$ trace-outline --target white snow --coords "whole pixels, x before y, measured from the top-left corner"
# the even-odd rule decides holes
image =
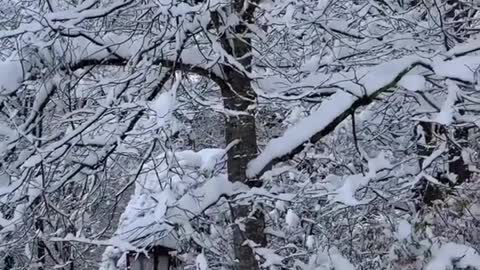
[[[347,259],[339,253],[332,253],[334,254],[330,254],[332,264],[335,270],[355,270],[355,268],[353,264]]]
[[[209,269],[207,260],[204,253],[203,252],[199,254],[198,254],[196,258],[195,264],[196,268],[196,270],[207,270]]]
[[[360,201],[356,199],[355,194],[357,190],[366,185],[367,185],[370,179],[360,174],[350,175],[346,177],[342,186],[334,191],[334,195],[330,196],[332,201],[342,203],[349,206],[353,206],[366,202],[364,201]]]
[[[296,105],[298,106],[293,106],[285,120],[283,122],[288,125],[297,123],[300,120],[305,117],[305,113],[301,106]]]
[[[298,215],[291,209],[288,209],[285,219],[286,223],[289,228],[295,228],[299,225],[300,221],[300,219]]]
[[[154,111],[158,126],[162,127],[169,123],[172,119],[172,113],[175,108],[176,91],[178,87],[180,80],[177,75],[177,78],[171,89],[160,94],[155,100],[151,102],[150,107]]]
[[[172,211],[167,214],[177,218],[170,221],[176,222],[180,222],[184,220],[190,219],[201,213],[224,195],[232,195],[238,192],[245,191],[247,186],[237,182],[233,183],[227,180],[226,175],[222,176],[214,177],[198,188],[193,191],[186,194],[176,203],[175,208],[171,210]]]
[[[369,169],[368,173],[368,177],[373,178],[380,171],[384,169],[388,169],[392,168],[392,164],[390,162],[387,158],[385,152],[381,151],[375,158],[368,159],[368,169]]]
[[[437,59],[433,64],[433,68],[436,74],[443,77],[460,79],[469,82],[476,82],[475,72],[480,65],[480,56],[470,55],[468,56],[464,56],[445,61],[442,59]]]
[[[480,219],[480,204],[476,203],[474,203],[464,210],[465,214],[469,216],[471,216],[476,219]]]
[[[202,172],[210,172],[214,170],[215,166],[225,161],[226,155],[226,150],[219,148],[210,148],[206,149],[203,149],[197,152],[189,150],[186,150],[181,152],[175,153],[175,157],[176,157],[180,165],[185,165],[198,167]]]
[[[238,182],[234,183],[230,182],[225,175],[201,174],[206,171],[213,171],[215,165],[223,160],[226,149],[205,149],[195,152],[190,150],[166,153],[155,158],[156,162],[152,162],[145,165],[144,171],[135,182],[135,192],[120,219],[120,223],[115,236],[123,240],[131,242],[134,246],[144,246],[152,244],[157,244],[172,248],[177,247],[178,237],[173,229],[173,225],[183,226],[188,231],[190,220],[206,210],[223,196],[236,194],[247,190],[246,186]],[[177,169],[183,173],[174,173]]]
[[[475,37],[471,39],[456,45],[456,46],[449,50],[446,54],[448,56],[453,56],[457,55],[462,54],[480,49],[480,39],[479,39]]]
[[[397,231],[396,229],[395,235],[398,240],[403,240],[408,238],[412,233],[412,226],[407,220],[403,219],[398,223],[397,227]]]
[[[315,237],[312,235],[308,235],[306,241],[307,242],[305,244],[307,248],[311,250],[315,248]]]
[[[356,270],[353,264],[340,253],[336,247],[331,247],[327,252],[321,251],[315,255],[310,257],[308,265],[309,265],[309,270],[328,270],[332,269],[337,270]]]
[[[453,122],[453,118],[455,102],[457,101],[458,96],[457,96],[460,91],[460,90],[456,83],[451,80],[446,81],[448,93],[446,99],[442,105],[440,113],[437,114],[434,120],[436,122],[443,125],[449,125]]]
[[[445,244],[434,244],[431,249],[433,255],[433,259],[429,262],[425,268],[425,270],[446,270],[453,269],[454,264],[457,268],[464,269],[468,267],[472,267],[477,269],[480,268],[480,256],[476,250],[471,247],[464,245],[450,242]]]
[[[344,204],[349,206],[353,206],[369,202],[366,198],[360,201],[354,196],[358,190],[368,185],[371,180],[376,178],[378,173],[384,169],[388,169],[392,167],[384,152],[380,152],[375,158],[368,159],[368,170],[366,175],[361,174],[347,175],[340,177],[333,175],[329,175],[325,180],[328,184],[329,195],[328,197],[330,201]]]
[[[34,155],[27,159],[22,166],[26,168],[33,167],[34,167],[42,161],[42,157],[41,156],[37,154],[38,155]]]
[[[301,70],[301,71],[308,72],[315,72],[318,68],[320,62],[321,56],[319,55],[314,55],[302,65]]]
[[[0,62],[0,94],[8,94],[13,92],[17,90],[20,86],[23,80],[23,71],[21,61],[15,58],[19,57],[15,55],[16,56],[9,57],[6,61]]]
[[[116,247],[110,246],[105,249],[105,251],[102,255],[102,259],[100,265],[99,270],[118,270],[118,263],[121,258],[122,258],[123,254],[123,252],[119,249]]]
[[[426,86],[426,81],[425,77],[420,75],[412,74],[410,75],[408,74],[404,76],[403,77],[398,83],[400,86],[410,91],[416,92],[417,91],[421,91],[425,90]]]
[[[256,249],[255,247],[255,253],[262,257],[265,261],[262,264],[262,268],[265,269],[271,269],[272,266],[277,265],[283,265],[282,260],[283,262],[284,257],[277,254],[275,252],[273,249],[257,247]]]
[[[285,213],[286,207],[285,202],[280,200],[277,200],[275,203],[275,208],[279,211],[283,213],[284,211]]]

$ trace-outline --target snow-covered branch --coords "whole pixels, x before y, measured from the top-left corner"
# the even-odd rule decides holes
[[[308,117],[304,119],[289,129],[280,137],[270,141],[260,155],[249,163],[247,174],[251,177],[259,175],[268,170],[276,163],[290,159],[295,155],[301,152],[307,143],[315,143],[331,132],[344,120],[362,106],[368,105],[377,96],[383,92],[395,86],[402,78],[406,74],[416,66],[428,63],[427,61],[416,57],[408,57],[401,59],[392,61],[375,67],[367,71],[359,72],[361,75],[357,82],[353,81],[340,83],[340,85],[344,90],[340,90],[322,103],[319,108]]]

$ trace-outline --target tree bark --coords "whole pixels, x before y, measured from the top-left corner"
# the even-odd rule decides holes
[[[10,270],[14,269],[15,263],[13,256],[9,255],[7,255],[4,259],[4,264],[5,270]]]
[[[228,152],[227,165],[229,180],[243,182],[251,187],[256,186],[261,182],[249,180],[246,176],[246,169],[248,162],[256,156],[257,152],[257,146],[254,110],[248,110],[249,114],[232,117],[228,117],[225,124],[226,130],[225,134],[227,144],[239,139],[239,143]],[[243,205],[238,204],[232,206],[232,219],[236,221],[244,223],[244,232],[239,225],[234,225],[233,237],[235,258],[237,259],[236,269],[241,270],[250,270],[259,269],[254,252],[251,247],[245,244],[246,239],[262,246],[266,244],[264,232],[264,217],[261,210],[252,209],[252,202],[248,202]],[[255,95],[251,88],[249,80],[234,70],[230,70],[228,74],[229,87],[222,88],[222,94],[224,98],[224,106],[230,110],[245,112],[254,105],[255,99]]]
[[[421,169],[423,166],[424,160],[432,154],[435,148],[434,134],[435,132],[435,124],[427,122],[421,122],[418,124],[422,131],[424,142],[417,141],[417,150],[419,166]],[[416,209],[419,210],[425,206],[423,205],[431,206],[434,201],[442,198],[442,193],[440,189],[435,185],[431,183],[425,179],[421,179],[418,187],[414,190],[417,200],[415,203]],[[419,138],[421,134],[417,134]]]
[[[43,240],[39,238],[38,240],[37,238],[37,259],[39,264],[40,262],[40,267],[39,265],[38,269],[41,270],[45,269],[46,257],[46,248],[45,244]],[[35,222],[35,228],[43,234],[44,230],[44,226],[43,222],[39,216]]]
[[[468,129],[463,127],[458,127],[453,133],[453,140],[456,142],[449,142],[449,160],[448,167],[449,173],[454,173],[457,177],[455,185],[460,185],[471,178],[471,173],[462,155],[462,148],[468,146]]]
[[[225,135],[227,144],[236,140],[240,142],[228,151],[227,162],[228,176],[230,181],[245,183],[251,187],[258,186],[260,182],[248,179],[245,174],[248,162],[257,156],[257,143],[255,117],[256,95],[252,88],[250,78],[243,72],[224,64],[223,71],[226,80],[220,86],[225,108],[239,113],[239,115],[227,117],[225,125]],[[245,242],[248,240],[262,246],[266,244],[266,240],[264,232],[265,225],[264,216],[261,210],[252,208],[253,202],[247,202],[243,204],[232,205],[232,218],[235,222],[233,229],[233,241],[235,260],[235,268],[239,270],[252,270],[259,269],[259,265],[256,259],[254,250]],[[245,24],[240,24],[233,29],[234,37],[230,38],[223,36],[221,40],[223,48],[236,59],[247,71],[251,71],[252,58],[251,54],[252,50],[251,40],[248,36],[250,32]],[[243,23],[252,23],[255,6],[241,0],[234,0],[233,7],[234,11],[240,14],[244,4],[248,6],[242,15]],[[237,223],[242,222],[244,230]]]
[[[470,179],[471,175],[468,166],[462,156],[462,148],[468,146],[468,129],[461,127],[454,129],[452,141],[450,139],[447,143],[448,149],[448,171],[441,172],[437,173],[436,178],[442,183],[451,187],[459,185]],[[421,168],[425,158],[432,154],[435,146],[434,135],[435,124],[423,122],[418,123],[422,127],[424,134],[425,144],[417,143],[417,152],[419,156],[419,164]],[[423,179],[416,191],[418,197],[422,198],[422,203],[428,206],[431,206],[435,200],[440,200],[444,198],[444,193],[442,188],[429,182],[425,179]],[[448,178],[445,173],[454,173],[457,177],[456,182],[451,182]],[[439,132],[448,135],[446,127],[439,127]],[[424,205],[417,205],[417,209],[419,209]]]

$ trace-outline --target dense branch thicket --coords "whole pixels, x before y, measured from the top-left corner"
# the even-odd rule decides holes
[[[158,243],[174,247],[178,267],[189,269],[337,269],[480,269],[478,218],[480,214],[478,185],[480,108],[479,80],[480,54],[480,5],[474,0],[300,0],[224,0],[154,0],[0,0],[0,197],[0,269],[81,269],[124,270],[127,251],[141,252]]]

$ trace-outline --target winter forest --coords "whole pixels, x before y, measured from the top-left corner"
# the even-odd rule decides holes
[[[471,0],[0,0],[0,270],[83,270],[427,270],[480,269],[480,1]]]

